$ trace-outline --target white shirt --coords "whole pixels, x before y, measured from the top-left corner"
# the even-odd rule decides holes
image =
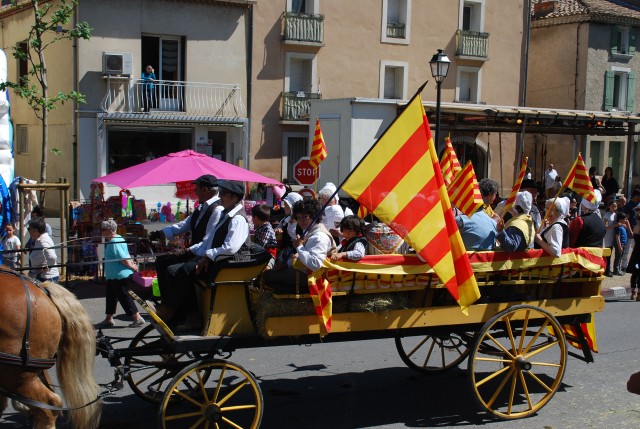
[[[249,227],[247,219],[242,216],[235,216],[240,210],[244,210],[244,206],[241,202],[228,212],[225,217],[221,217],[218,223],[213,230],[211,234],[211,237],[224,222],[222,221],[227,217],[231,217],[228,232],[221,246],[216,248],[206,250],[206,256],[210,259],[215,261],[216,257],[220,255],[233,255],[238,252],[249,236]]]
[[[612,212],[606,211],[603,217],[604,222],[606,227],[607,227],[604,239],[604,247],[613,247],[615,240],[615,228],[607,228],[610,226],[615,224],[616,213]]]
[[[46,231],[37,238],[31,252],[29,254],[30,265],[33,269],[29,271],[30,276],[34,278],[49,279],[59,276],[59,271],[57,267],[51,267],[52,265],[56,265],[57,257],[54,249],[52,249],[54,242]],[[43,269],[47,269],[43,273]]]
[[[191,218],[193,214],[191,214],[185,219],[175,224],[162,229],[164,235],[168,240],[176,236],[191,231]],[[220,212],[214,209],[208,221],[206,229],[207,233],[218,223]],[[200,208],[200,213],[202,214],[207,210],[209,206],[213,204],[219,200],[218,194],[202,204]],[[189,249],[192,253],[197,254],[197,250],[200,246],[200,243],[194,243]],[[199,216],[196,225],[200,222],[201,216]],[[204,255],[203,252],[199,257]]]
[[[555,181],[556,178],[558,174],[556,170],[554,169],[550,170],[549,169],[545,170],[545,187],[546,189],[550,189],[554,187]]]
[[[563,236],[563,229],[561,225],[554,223],[553,225],[545,230],[542,235],[552,251],[552,255],[556,257],[560,256],[562,252]],[[560,220],[556,222],[564,222],[564,220]]]
[[[332,239],[325,233],[317,230],[311,234],[304,245],[300,245],[297,249],[298,259],[308,268],[314,272],[323,266],[323,262],[326,258],[334,243]]]

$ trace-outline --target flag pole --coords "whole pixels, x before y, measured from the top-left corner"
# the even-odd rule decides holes
[[[347,182],[350,177],[358,168],[364,159],[366,158],[376,145],[393,125],[394,125],[400,115],[397,115],[394,119],[376,141],[362,157],[356,166],[352,169],[344,180],[336,188],[336,190],[322,208],[321,212],[314,218],[309,226],[303,233],[302,238],[306,235],[311,226],[315,224],[318,218],[322,213],[329,203],[335,196],[341,188],[344,183]],[[416,92],[406,104],[406,106],[410,105],[421,93],[424,89],[428,83],[428,79],[420,86]]]

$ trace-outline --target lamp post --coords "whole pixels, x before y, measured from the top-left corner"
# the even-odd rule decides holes
[[[437,88],[436,123],[435,146],[438,147],[440,134],[440,116],[441,94],[441,85],[443,81],[447,76],[450,63],[449,59],[442,49],[438,49],[438,51],[432,58],[429,63],[431,68],[432,77],[436,80]]]

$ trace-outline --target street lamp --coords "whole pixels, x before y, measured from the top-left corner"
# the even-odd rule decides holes
[[[443,81],[447,76],[450,63],[449,59],[442,49],[438,49],[438,51],[432,58],[429,63],[431,68],[432,77],[436,80],[437,88],[436,123],[435,146],[438,147],[440,130],[440,115],[441,93],[441,85]]]

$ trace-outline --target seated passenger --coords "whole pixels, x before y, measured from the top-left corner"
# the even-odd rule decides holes
[[[292,208],[295,203],[303,199],[301,195],[295,192],[290,192],[282,199],[282,206],[286,216],[281,220],[275,230],[276,235],[281,237],[279,241],[275,264],[274,268],[279,269],[285,269],[295,250],[292,243],[297,234],[299,229],[295,220],[292,216]]]
[[[596,203],[592,203],[583,198],[581,202],[581,214],[570,223],[569,227],[570,247],[603,247],[603,242],[606,232],[604,221],[599,215],[598,207],[602,197],[599,190],[595,190],[596,198]]]
[[[335,188],[331,186],[326,186],[318,192],[318,201],[325,207],[322,219],[322,223],[334,238],[337,244],[342,240],[342,236],[340,233],[340,223],[345,216],[343,209],[338,203],[337,194],[335,194]]]
[[[266,204],[259,204],[251,208],[251,213],[254,230],[253,241],[258,244],[271,253],[275,258],[277,245],[276,235],[270,221],[271,210]]]
[[[314,199],[306,199],[295,203],[293,207],[293,215],[303,232],[309,228],[304,238],[299,235],[292,241],[297,253],[293,258],[299,260],[307,269],[313,272],[321,268],[326,257],[335,251],[333,238],[321,222],[320,218],[322,207],[319,201]],[[263,282],[267,287],[280,294],[308,293],[307,280],[307,272],[289,266],[281,270],[268,270],[263,275]]]
[[[509,253],[526,250],[530,247],[533,241],[534,231],[532,219],[529,214],[532,204],[532,195],[528,192],[524,191],[517,194],[514,209],[517,215],[511,219],[505,224],[501,221],[498,222],[497,227],[498,234],[496,239],[499,241],[501,248]]]
[[[487,215],[495,219],[493,210],[492,205],[497,196],[498,190],[498,184],[495,180],[488,178],[483,178],[478,182],[479,189],[484,203],[484,207],[483,209]]]
[[[359,261],[366,253],[366,248],[367,242],[364,236],[366,227],[363,219],[353,215],[345,216],[340,223],[340,230],[344,238],[338,247],[336,253],[331,255],[331,260],[334,261],[344,260],[351,261]]]
[[[454,211],[456,222],[466,249],[466,250],[485,251],[494,249],[497,233],[497,226],[495,221],[481,208],[469,217],[456,208]]]
[[[537,248],[541,248],[547,253],[556,257],[560,256],[563,248],[569,247],[569,233],[568,226],[564,221],[564,217],[568,212],[570,203],[567,197],[547,200],[546,206],[548,211],[547,220],[549,226],[540,234],[536,234],[534,240]]]

